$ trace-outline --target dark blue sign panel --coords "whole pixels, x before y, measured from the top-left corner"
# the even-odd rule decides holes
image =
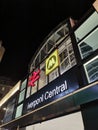
[[[75,72],[76,72],[76,68],[75,68],[71,70],[62,75],[56,79],[52,82],[50,83],[46,86],[40,90],[36,93],[31,96],[27,99],[26,100],[24,103],[23,114],[25,114],[33,110],[43,106],[49,103],[61,98],[62,97],[66,96],[67,94],[71,93],[79,88],[78,82],[77,80],[77,76]]]

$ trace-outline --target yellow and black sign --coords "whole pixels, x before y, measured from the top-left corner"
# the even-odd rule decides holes
[[[46,60],[46,75],[47,75],[51,72],[56,68],[59,66],[59,61],[58,50],[55,50]]]

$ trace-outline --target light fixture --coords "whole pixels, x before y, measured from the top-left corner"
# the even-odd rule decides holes
[[[6,111],[6,108],[4,106],[3,110]]]

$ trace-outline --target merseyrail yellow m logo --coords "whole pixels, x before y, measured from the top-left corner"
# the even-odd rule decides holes
[[[46,75],[47,75],[52,71],[59,66],[59,61],[58,50],[55,50],[46,60]]]

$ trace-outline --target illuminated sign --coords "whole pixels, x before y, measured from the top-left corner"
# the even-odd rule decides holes
[[[46,60],[46,75],[47,75],[51,72],[56,68],[59,66],[59,61],[58,50],[55,50]]]
[[[29,109],[33,109],[39,105],[40,104],[58,95],[62,93],[66,90],[67,90],[67,84],[66,80],[61,84],[59,85],[61,86],[54,86],[56,87],[49,91],[47,91],[49,90],[45,91],[45,93],[42,93],[41,97],[39,94],[39,97],[33,101],[29,103],[28,103],[27,107],[27,111]]]
[[[48,84],[44,87],[38,91],[36,91],[38,92],[32,95],[28,98],[25,101],[23,110],[23,114],[25,114],[33,110],[44,106],[65,96],[68,94],[73,92],[79,88],[79,87],[76,75],[75,74],[75,73],[77,69],[77,67],[65,73],[58,78],[52,82]]]
[[[40,75],[40,69],[38,70],[33,72],[31,76],[29,78],[28,82],[28,86],[33,86],[34,88],[35,84],[34,84],[40,77],[39,73]]]

